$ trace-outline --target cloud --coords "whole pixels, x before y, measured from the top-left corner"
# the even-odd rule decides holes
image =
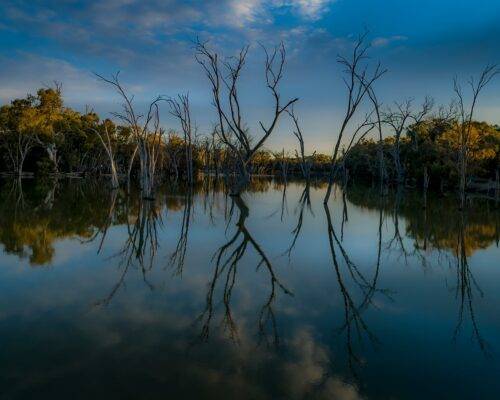
[[[312,20],[317,20],[321,18],[329,9],[329,5],[335,1],[329,0],[298,0],[293,2],[301,15],[305,18]]]
[[[372,40],[372,46],[377,47],[385,47],[392,43],[406,41],[408,38],[406,36],[398,35],[394,35],[396,36],[384,37],[377,37]]]
[[[225,22],[233,25],[242,27],[249,23],[254,23],[258,20],[263,18],[265,22],[268,21],[270,17],[266,9],[265,4],[262,0],[235,0],[229,3],[230,14],[229,18],[225,18]]]

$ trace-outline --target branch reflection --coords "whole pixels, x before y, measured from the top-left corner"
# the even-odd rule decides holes
[[[231,311],[231,300],[237,277],[239,263],[249,247],[255,251],[260,259],[255,269],[264,269],[268,275],[269,283],[269,293],[260,310],[258,323],[260,338],[269,344],[272,342],[276,347],[279,343],[279,338],[273,306],[278,290],[288,295],[294,295],[284,285],[277,276],[270,260],[260,245],[255,239],[247,228],[245,223],[249,215],[249,208],[240,196],[231,197],[232,201],[229,221],[236,205],[239,215],[236,225],[236,231],[225,244],[220,247],[214,255],[215,267],[207,292],[205,309],[198,319],[202,325],[200,338],[205,341],[209,338],[211,326],[214,317],[215,309],[214,299],[217,285],[220,281],[222,285],[222,301],[224,309],[224,316],[222,322],[224,330],[228,331],[231,339],[237,342],[239,340],[237,327]],[[269,328],[272,334],[266,333]]]

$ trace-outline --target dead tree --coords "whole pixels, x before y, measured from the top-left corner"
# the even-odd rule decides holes
[[[35,136],[28,132],[14,132],[7,130],[2,131],[0,136],[1,144],[5,149],[6,151],[13,170],[19,178],[23,175],[23,166],[27,156],[36,143]]]
[[[300,155],[296,150],[296,156],[300,161],[301,172],[303,177],[306,181],[309,181],[310,177],[312,163],[311,159],[305,156],[305,146],[302,131],[300,127],[299,120],[292,105],[287,112],[291,118],[294,124],[295,129],[293,131],[294,136],[296,137],[299,143]]]
[[[287,182],[289,162],[288,164],[288,156],[285,152],[285,150],[283,147],[282,151],[278,152],[274,152],[273,155],[274,159],[278,162],[279,167],[281,171],[282,178],[285,186],[286,186]]]
[[[427,206],[427,193],[430,179],[428,173],[428,166],[426,165],[424,165],[423,180],[423,195],[424,203],[423,207],[426,208]]]
[[[233,195],[238,195],[250,181],[250,165],[253,157],[264,144],[276,127],[280,117],[298,98],[291,99],[283,105],[279,91],[279,85],[282,79],[286,60],[286,51],[283,43],[277,46],[270,52],[263,46],[265,57],[265,73],[266,85],[274,98],[274,115],[269,125],[265,126],[263,122],[258,121],[263,135],[257,139],[252,136],[243,120],[238,86],[241,73],[245,63],[249,48],[248,46],[243,47],[237,56],[224,61],[220,60],[219,54],[209,49],[206,44],[199,41],[196,44],[196,59],[203,68],[211,84],[213,103],[217,111],[218,118],[217,125],[217,131],[225,145],[230,149],[236,160],[239,180],[232,189]]]
[[[154,191],[156,168],[164,131],[160,126],[159,113],[159,103],[165,99],[160,96],[156,97],[150,104],[147,112],[145,116],[137,113],[133,104],[133,96],[128,94],[119,81],[119,72],[109,79],[97,74],[95,75],[100,79],[114,87],[121,97],[123,101],[121,113],[116,112],[111,114],[113,115],[128,125],[136,142],[140,165],[140,182],[143,199],[154,199]]]
[[[175,145],[174,140],[178,137],[174,132],[170,131],[167,135],[167,143],[166,148],[168,165],[174,176],[174,180],[177,181],[179,177],[179,154],[183,149]]]
[[[178,95],[177,99],[167,99],[170,107],[170,113],[180,121],[183,134],[185,148],[186,168],[186,174],[188,183],[192,186],[193,180],[193,143],[194,129],[192,125],[189,98],[189,94]]]
[[[52,140],[43,140],[36,134],[34,137],[35,142],[45,150],[50,161],[53,163],[54,171],[57,174],[59,171],[58,147],[56,142],[63,136],[62,132],[54,132]]]
[[[391,155],[392,155],[396,172],[396,180],[397,184],[404,184],[405,172],[401,159],[401,154],[400,147],[402,134],[405,132],[410,124],[417,125],[422,121],[424,117],[428,115],[432,109],[433,105],[433,99],[426,97],[419,111],[415,112],[412,109],[412,99],[408,99],[401,103],[395,102],[395,108],[389,108],[383,112],[383,122],[391,128],[393,132],[395,140]]]
[[[469,153],[469,144],[472,125],[472,121],[479,94],[484,88],[500,70],[495,64],[484,68],[477,81],[472,77],[469,78],[468,83],[471,89],[472,97],[469,108],[466,106],[462,88],[456,77],[454,80],[454,91],[457,97],[458,117],[457,128],[459,139],[459,147],[458,162],[460,181],[459,185],[460,201],[461,210],[465,208],[467,179],[467,168]]]
[[[92,130],[98,137],[105,150],[106,154],[108,155],[110,168],[111,177],[112,189],[116,189],[119,188],[119,182],[117,169],[111,137],[107,127],[105,120],[103,124],[104,136],[98,129],[92,128]]]
[[[373,106],[373,110],[376,118],[375,125],[377,129],[378,137],[378,147],[379,169],[379,174],[380,194],[384,193],[384,184],[386,179],[385,160],[384,156],[383,139],[383,135],[381,113],[381,104],[378,99],[374,90],[372,86],[368,90],[368,95]]]
[[[328,186],[324,201],[326,205],[330,196],[333,184],[338,168],[338,157],[343,137],[350,123],[363,99],[375,81],[379,79],[386,71],[378,64],[373,73],[369,75],[366,66],[362,65],[362,61],[366,58],[366,54],[369,47],[365,42],[367,32],[360,36],[355,44],[351,57],[349,59],[339,55],[337,62],[344,67],[348,78],[344,78],[344,82],[347,88],[347,106],[344,118],[341,125],[334,148],[331,162]]]

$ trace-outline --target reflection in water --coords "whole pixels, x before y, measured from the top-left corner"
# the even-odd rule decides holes
[[[142,196],[137,196],[135,204],[130,204],[128,196],[125,202],[125,206],[128,217],[126,223],[126,227],[127,237],[122,248],[117,254],[112,257],[118,259],[118,268],[121,272],[118,282],[114,286],[107,297],[96,304],[107,305],[115,295],[119,288],[123,285],[126,274],[131,266],[137,266],[140,270],[145,284],[153,291],[154,286],[147,278],[147,274],[152,270],[159,243],[158,240],[158,227],[162,224],[161,213],[161,208],[152,200],[143,199]],[[116,198],[116,194],[114,194],[110,203],[110,213],[113,211]],[[107,229],[103,230],[101,242],[98,252],[100,251]]]
[[[106,224],[107,214],[103,208],[97,206],[107,195],[108,189],[95,182],[78,182],[70,184],[59,184],[55,181],[38,182],[34,185],[29,185],[17,180],[2,182],[0,190],[0,241],[3,245],[6,253],[15,254],[21,258],[29,258],[30,264],[34,266],[50,264],[54,256],[54,245],[56,241],[71,237],[80,238],[90,238],[95,229],[100,229]]]
[[[346,332],[346,347],[348,358],[349,367],[353,375],[357,377],[355,365],[360,363],[360,358],[357,356],[353,346],[353,336],[357,339],[361,341],[365,334],[373,344],[378,344],[378,339],[371,331],[363,318],[362,313],[371,305],[373,305],[373,296],[378,292],[383,294],[387,294],[388,290],[383,290],[377,289],[377,284],[380,268],[380,261],[382,237],[382,213],[380,210],[379,217],[377,259],[372,279],[368,280],[352,260],[336,234],[328,204],[324,204],[325,212],[327,221],[329,246],[337,280],[343,298],[344,312],[344,321],[338,332]],[[346,282],[346,278],[350,278],[362,295],[362,299],[358,304],[354,299],[352,294]],[[347,205],[343,197],[343,205],[341,230],[347,218]],[[347,271],[343,274],[339,260],[338,253]]]
[[[468,257],[468,252],[465,218],[465,213],[461,211],[458,219],[456,257],[456,289],[455,291],[456,297],[459,301],[459,309],[456,327],[454,334],[454,340],[460,332],[464,323],[464,319],[467,313],[470,319],[472,327],[472,336],[477,342],[482,352],[487,355],[489,350],[486,343],[480,333],[478,324],[475,317],[473,301],[474,291],[482,297],[484,295],[477,282],[469,266]]]
[[[0,383],[8,382],[14,394],[51,383],[56,375],[78,383],[78,376],[94,379],[93,372],[102,365],[108,376],[130,375],[140,388],[138,397],[162,397],[167,383],[175,397],[241,398],[422,398],[432,386],[433,375],[444,381],[462,364],[461,376],[467,387],[453,391],[454,398],[469,397],[479,378],[489,383],[485,398],[499,388],[494,377],[500,370],[493,356],[487,369],[472,348],[460,342],[469,330],[482,353],[492,355],[500,343],[500,322],[496,317],[500,279],[496,268],[485,268],[498,255],[499,213],[491,204],[476,198],[465,214],[456,209],[454,198],[421,198],[418,193],[395,192],[381,198],[378,190],[364,187],[336,188],[334,201],[318,213],[324,189],[321,182],[302,183],[256,179],[242,197],[229,197],[224,180],[206,179],[189,188],[171,186],[160,189],[155,201],[143,200],[137,190],[113,191],[98,181],[3,181],[0,188],[0,242],[2,246],[0,277],[4,295],[0,305],[0,341],[11,344],[0,350],[0,364],[9,365],[11,372]],[[57,336],[63,350],[56,372],[46,372],[55,356],[54,344],[46,345],[43,338],[54,336],[60,325],[74,333],[65,337]],[[416,390],[407,380],[415,370],[429,380]],[[53,265],[50,271],[29,269],[11,274],[26,259],[31,266]],[[69,245],[85,256],[59,257]],[[32,340],[49,350],[35,355],[28,345]],[[137,368],[138,359],[148,360],[148,368]],[[446,284],[452,278],[455,304]],[[408,369],[400,358],[405,351]],[[29,362],[18,362],[26,352]],[[478,372],[471,372],[467,364],[474,365]],[[414,345],[420,354],[409,354]],[[386,382],[402,382],[392,387]],[[90,265],[80,266],[88,258]]]
[[[305,208],[313,215],[314,215],[311,203],[310,194],[310,181],[306,181],[304,188],[300,196],[297,207],[298,211],[298,215],[297,222],[292,232],[293,236],[291,243],[285,253],[288,257],[290,261],[292,251],[296,245],[296,244],[301,232],[303,223]]]
[[[276,326],[276,321],[273,306],[276,296],[276,286],[287,295],[293,294],[277,278],[270,260],[261,247],[253,237],[245,225],[246,220],[249,215],[249,209],[241,197],[232,197],[232,201],[229,221],[231,220],[235,205],[237,207],[239,214],[235,232],[228,242],[221,246],[214,255],[215,267],[206,298],[206,307],[200,318],[202,322],[202,331],[201,336],[204,340],[208,340],[211,322],[213,318],[214,308],[214,294],[217,283],[222,276],[223,291],[224,317],[223,322],[224,326],[229,332],[232,339],[238,341],[238,331],[231,312],[231,300],[233,289],[236,284],[238,264],[244,256],[249,246],[254,249],[260,259],[257,265],[256,269],[264,268],[269,277],[269,294],[260,311],[258,324],[261,337],[267,340],[266,327],[271,324],[273,343],[279,345],[279,338]]]
[[[457,224],[460,214],[455,198],[451,197],[428,198],[429,205],[423,210],[421,197],[414,192],[403,194],[399,191],[390,194],[386,202],[381,205],[378,201],[377,190],[360,187],[352,187],[347,192],[347,199],[356,206],[374,210],[382,207],[385,213],[391,213],[394,226],[394,241],[403,246],[403,235],[412,241],[413,246],[426,250],[430,247],[435,250],[456,251],[456,242]],[[473,200],[466,212],[467,217],[464,222],[465,240],[465,249],[467,256],[471,256],[476,250],[485,249],[493,243],[498,244],[499,236],[499,225],[500,213],[493,206],[491,202],[478,198]],[[401,217],[405,219],[406,232],[402,233],[398,222]],[[411,254],[406,251],[407,256]]]
[[[185,196],[185,201],[183,214],[182,221],[179,238],[175,250],[172,254],[170,258],[170,263],[175,266],[176,270],[176,274],[181,275],[183,270],[187,248],[188,243],[189,227],[191,219],[192,199],[193,194],[192,191],[192,187],[189,187]]]

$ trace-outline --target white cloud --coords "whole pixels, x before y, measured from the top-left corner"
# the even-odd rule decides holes
[[[329,11],[329,6],[337,0],[274,0],[275,7],[288,7],[292,9],[292,11],[296,13],[303,18],[309,20],[314,21],[322,18],[325,13]]]
[[[374,38],[372,42],[372,46],[377,47],[384,47],[390,44],[395,42],[399,42],[407,40],[407,36],[396,35],[395,36],[385,37],[378,37]]]
[[[297,15],[303,19],[313,21],[320,19],[329,10],[329,6],[337,0],[243,0],[230,0],[229,5],[229,13],[221,23],[230,26],[245,27],[251,24],[267,24],[272,23],[274,12],[279,9],[289,9],[290,12]]]
[[[263,17],[266,13],[264,5],[262,0],[235,0],[230,3],[230,7],[231,13],[230,18],[225,22],[233,25],[240,26],[244,26],[247,22],[253,23],[259,18]]]
[[[324,13],[328,11],[328,6],[334,1],[330,0],[296,0],[297,6],[302,16],[312,20],[316,20],[322,17]]]

